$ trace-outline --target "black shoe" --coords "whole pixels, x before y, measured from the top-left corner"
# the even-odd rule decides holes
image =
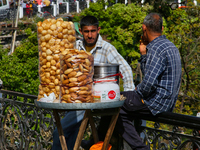
[[[81,147],[85,149],[85,150],[89,150],[92,145],[94,144],[94,140],[92,139],[90,140],[82,140],[81,145]]]

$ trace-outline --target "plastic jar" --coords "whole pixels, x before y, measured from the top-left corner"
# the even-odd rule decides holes
[[[119,101],[120,99],[120,91],[118,83],[117,85],[117,80],[97,80],[99,81],[94,81],[93,88],[94,103],[95,102],[104,102]]]

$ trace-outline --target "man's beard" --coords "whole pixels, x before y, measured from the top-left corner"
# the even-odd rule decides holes
[[[98,39],[99,35],[100,34],[98,34],[95,41],[92,43],[88,43],[84,40],[85,45],[89,47],[91,47],[95,45]]]

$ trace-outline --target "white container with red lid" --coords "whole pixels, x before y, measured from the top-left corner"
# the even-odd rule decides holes
[[[118,83],[117,85],[117,80],[112,78],[106,78],[102,79],[94,81],[93,88],[94,101],[97,102],[106,102],[119,101],[120,99],[120,89]]]

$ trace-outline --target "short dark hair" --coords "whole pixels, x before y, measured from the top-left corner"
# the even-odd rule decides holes
[[[151,13],[149,14],[145,17],[145,18],[143,22],[144,26],[145,24],[147,28],[151,31],[159,33],[162,33],[162,29],[163,23],[162,16],[160,14],[156,13]]]
[[[85,26],[97,26],[97,29],[99,27],[99,23],[97,18],[93,16],[86,16],[82,18],[80,22],[80,25],[81,29]]]

